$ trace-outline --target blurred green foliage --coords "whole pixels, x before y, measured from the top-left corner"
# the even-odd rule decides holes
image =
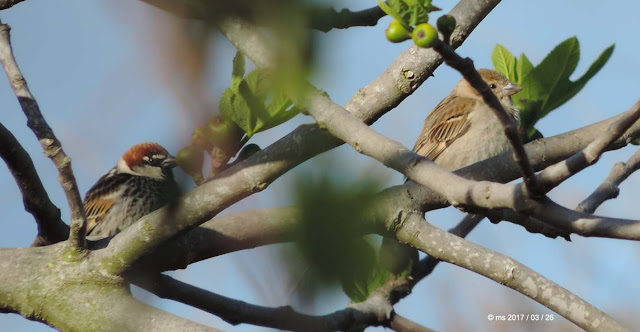
[[[289,120],[299,113],[298,109],[294,107],[292,102],[285,92],[274,87],[272,74],[268,70],[258,69],[251,72],[245,77],[245,65],[244,56],[239,51],[233,60],[232,85],[223,93],[219,108],[222,115],[232,120],[250,137],[255,133],[269,129]]]
[[[520,85],[524,89],[514,96],[514,102],[520,111],[523,135],[528,141],[542,136],[534,127],[537,122],[552,111],[562,105],[578,93],[586,84],[608,61],[616,45],[611,46],[604,50],[581,77],[574,81],[570,81],[570,76],[575,72],[580,56],[580,46],[577,37],[571,37],[558,45],[545,57],[539,65],[534,66],[523,53],[518,60],[502,45],[496,45],[492,57],[495,68],[510,80]]]
[[[366,217],[368,209],[372,206],[374,194],[378,192],[381,187],[378,182],[371,180],[362,180],[350,184],[340,183],[324,175],[314,178],[310,176],[299,179],[295,185],[296,202],[303,214],[296,235],[296,252],[309,267],[317,287],[339,281],[344,291],[354,302],[364,301],[372,291],[386,282],[390,274],[379,265],[375,246],[362,235],[371,232],[370,220]]]

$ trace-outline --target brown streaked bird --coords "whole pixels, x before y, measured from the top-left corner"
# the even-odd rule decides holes
[[[461,168],[504,152],[510,149],[510,143],[504,134],[503,127],[496,116],[480,95],[464,78],[456,86],[449,96],[442,100],[427,117],[423,128],[413,150],[420,155],[428,157],[439,165],[451,171]],[[523,88],[510,81],[503,75],[495,70],[481,69],[478,72],[497,97],[513,121],[519,125],[519,111],[513,103],[511,97]]]
[[[98,180],[85,195],[84,206],[87,219],[87,237],[93,240],[113,236],[129,226],[145,215],[165,205],[178,196],[179,190],[173,177],[172,168],[176,166],[175,159],[160,145],[156,143],[142,143],[133,146],[120,158],[116,166]]]
[[[464,78],[459,82],[451,93],[435,107],[425,120],[424,125],[413,151],[432,160],[437,164],[448,170],[453,171],[477,162],[497,155],[510,149],[510,144],[497,117],[480,95]],[[519,112],[512,102],[511,96],[521,91],[521,87],[511,82],[503,75],[496,71],[488,69],[481,69],[477,71],[499,100],[513,121],[519,125]],[[389,237],[384,237],[379,257],[383,265],[394,274],[398,274],[407,269],[411,261],[416,262],[418,258],[416,250]]]

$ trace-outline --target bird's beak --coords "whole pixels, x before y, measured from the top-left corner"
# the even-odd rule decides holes
[[[177,164],[176,160],[173,156],[169,155],[169,156],[165,158],[165,159],[161,164],[162,168],[173,168],[177,166]]]
[[[522,87],[512,82],[510,82],[504,87],[504,91],[508,97],[514,95],[522,90]]]

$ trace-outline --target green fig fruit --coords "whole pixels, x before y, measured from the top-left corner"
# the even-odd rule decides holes
[[[386,36],[389,41],[396,43],[402,42],[411,38],[411,35],[409,31],[408,32],[399,20],[393,20],[389,25],[386,31]]]
[[[436,29],[431,25],[427,23],[423,23],[416,26],[412,33],[412,37],[416,45],[420,47],[427,48],[432,47],[438,39],[438,33]]]

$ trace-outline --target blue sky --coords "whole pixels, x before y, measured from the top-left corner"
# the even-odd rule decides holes
[[[166,68],[176,65],[159,45],[169,16],[138,1],[62,1],[28,0],[0,14],[0,20],[12,26],[12,41],[17,60],[44,114],[73,161],[74,169],[82,194],[113,165],[128,147],[140,141],[158,141],[174,153],[188,141],[195,124],[173,89],[178,80],[166,75]],[[637,41],[635,17],[640,5],[634,2],[622,2],[612,5],[602,1],[504,1],[481,23],[458,52],[473,59],[478,67],[492,67],[490,56],[496,43],[504,45],[515,54],[526,53],[535,65],[557,44],[574,35],[581,41],[581,60],[575,73],[580,76],[603,49],[614,42],[617,46],[609,63],[578,95],[539,123],[537,128],[548,137],[612,116],[629,108],[637,99],[637,88],[640,84],[640,65],[635,61],[640,51]],[[551,240],[506,223],[494,225],[485,221],[469,236],[470,240],[515,258],[592,303],[629,326],[637,324],[639,288],[629,287],[637,282],[640,245],[630,241],[573,237],[573,242]],[[549,313],[547,309],[520,294],[463,269],[441,263],[433,275],[419,284],[411,295],[397,306],[398,312],[437,330],[512,331],[576,329],[560,316],[545,325],[487,322],[486,314]],[[384,41],[384,30],[391,19],[383,18],[378,26],[318,33],[318,68],[312,82],[329,93],[335,102],[343,104],[358,90],[376,78],[410,43],[394,44]],[[284,263],[280,261],[281,245],[214,258],[171,273],[175,277],[222,294],[262,305],[286,305],[296,298],[289,293],[300,279],[283,273]],[[292,203],[291,185],[296,176],[320,167],[337,171],[335,176],[348,180],[372,174],[389,185],[400,183],[402,176],[344,146],[308,162],[279,179],[265,191],[235,205],[223,213]],[[420,89],[372,127],[407,146],[412,146],[427,113],[451,90],[461,76],[443,65]],[[26,121],[6,80],[0,77],[0,122],[12,131],[31,155],[50,196],[68,220],[68,209],[52,163],[45,158],[33,134],[24,126]],[[24,211],[18,190],[5,165],[0,162],[0,247],[29,246],[37,230],[31,216]],[[552,192],[552,199],[572,208],[602,181],[615,161],[626,160],[636,149],[631,147],[604,155],[599,163]],[[220,35],[211,41],[211,56],[216,58],[206,76],[211,100],[217,100],[229,83],[230,64],[235,51]],[[212,315],[136,291],[140,297],[163,309],[224,330],[264,331],[251,326],[232,327]],[[634,175],[622,185],[621,197],[604,205],[597,213],[638,219],[634,210],[640,177]],[[321,315],[346,306],[346,296],[331,291],[303,310]],[[289,123],[255,136],[255,142],[264,146],[311,119],[300,115]],[[0,315],[0,326],[7,330],[43,331],[51,329],[15,315]],[[450,209],[427,214],[427,218],[441,228],[450,228],[459,218],[460,212]],[[363,9],[375,5],[375,1],[341,1],[337,8]],[[433,2],[448,12],[455,2],[442,0]]]

